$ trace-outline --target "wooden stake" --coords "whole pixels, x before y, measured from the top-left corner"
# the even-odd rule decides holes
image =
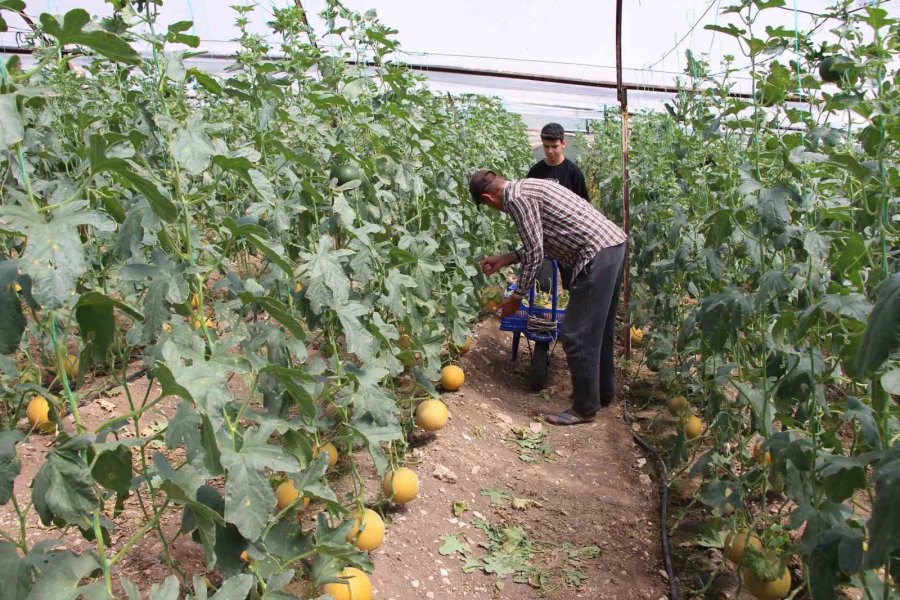
[[[622,76],[622,0],[617,0],[616,11],[616,59],[617,95],[620,103],[621,121],[622,167],[622,194],[623,226],[626,236],[630,236],[631,221],[630,216],[630,187],[628,166],[629,132],[629,118],[627,102],[627,88],[623,85]],[[630,239],[626,244],[626,248],[623,283],[625,312],[624,321],[624,342],[625,358],[630,360],[631,354],[630,315],[629,308],[631,295],[630,290]]]

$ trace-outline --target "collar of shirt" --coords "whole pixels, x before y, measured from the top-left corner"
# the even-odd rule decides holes
[[[510,195],[514,185],[519,181],[507,181],[502,193],[503,207],[504,212],[508,212],[508,204],[510,200]]]

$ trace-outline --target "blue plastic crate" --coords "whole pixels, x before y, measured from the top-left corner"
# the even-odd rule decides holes
[[[555,333],[538,333],[528,332],[527,329],[529,314],[547,320],[553,320],[553,309],[549,308],[525,307],[518,310],[515,315],[501,319],[500,326],[500,330],[504,331],[526,333],[526,336],[534,341],[554,341],[557,337],[561,329],[565,314],[565,309],[556,309],[555,313],[556,317],[557,328]]]

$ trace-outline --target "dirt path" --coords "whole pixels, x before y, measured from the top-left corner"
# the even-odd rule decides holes
[[[509,360],[510,334],[499,332],[492,318],[477,325],[474,347],[465,357],[466,384],[460,392],[443,396],[451,411],[452,421],[429,443],[413,452],[421,488],[420,497],[395,516],[383,546],[374,553],[376,597],[391,600],[481,598],[516,598],[660,599],[667,596],[658,543],[658,502],[655,484],[639,476],[651,467],[638,468],[641,455],[622,420],[621,405],[603,409],[596,423],[570,428],[557,428],[540,424],[543,413],[565,409],[571,387],[561,348],[556,347],[551,364],[551,381],[539,395],[527,389],[528,350],[514,363]],[[471,557],[484,557],[489,551],[478,546],[488,537],[474,525],[480,515],[496,527],[520,526],[542,552],[531,561],[547,577],[541,589],[513,582],[513,574],[501,579],[482,570],[465,574],[463,554],[442,555],[439,551],[450,534],[469,547]],[[537,438],[545,432],[549,463],[534,452],[535,462],[522,461],[520,445],[503,438]],[[485,487],[534,501],[526,510],[515,510],[508,501],[497,505],[483,492]],[[434,474],[444,466],[456,477],[455,483],[439,480]],[[453,513],[454,501],[465,502],[467,510],[457,518]]]

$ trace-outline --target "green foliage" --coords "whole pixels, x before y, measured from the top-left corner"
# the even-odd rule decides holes
[[[802,531],[799,547],[787,546],[783,535],[764,536],[767,549],[786,556],[797,552],[805,562],[814,598],[829,598],[848,581],[881,598],[878,570],[896,557],[894,524],[885,510],[874,510],[870,518],[858,503],[869,497],[879,508],[900,501],[891,481],[900,421],[895,395],[900,389],[897,348],[900,341],[900,257],[897,107],[900,103],[892,65],[897,56],[896,23],[880,5],[852,12],[841,2],[829,11],[835,40],[815,48],[806,33],[753,26],[763,12],[782,3],[746,0],[726,9],[732,23],[706,27],[737,39],[753,62],[750,72],[757,95],[748,99],[731,96],[737,70],[726,59],[723,76],[690,53],[684,87],[663,114],[635,114],[630,135],[632,321],[651,330],[645,340],[647,364],[669,390],[684,393],[707,423],[716,446],[691,449],[674,435],[669,456],[706,479],[697,500],[722,514],[733,514],[731,528],[750,522],[760,530]],[[607,215],[622,219],[620,120],[612,115],[595,125],[581,157],[587,178]],[[772,458],[771,466],[752,457],[752,447],[761,440]],[[776,502],[778,517],[754,508]],[[869,549],[862,560],[864,533]]]
[[[478,294],[484,283],[473,258],[506,247],[511,239],[509,225],[477,211],[467,197],[467,177],[479,166],[509,173],[524,172],[530,158],[523,122],[491,98],[434,96],[413,73],[387,58],[398,47],[392,32],[371,13],[357,14],[333,0],[326,9],[329,30],[349,42],[325,57],[308,34],[300,9],[276,9],[271,24],[285,60],[266,61],[271,47],[247,29],[246,7],[235,7],[242,51],[223,78],[185,67],[186,50],[199,44],[186,21],[158,30],[151,3],[114,3],[114,15],[94,23],[83,9],[37,18],[42,39],[35,70],[25,72],[12,60],[0,89],[0,387],[5,427],[12,427],[34,392],[47,396],[54,407],[78,408],[79,394],[61,385],[62,359],[71,352],[81,357],[80,371],[124,383],[120,360],[138,348],[157,388],[126,414],[88,429],[73,409],[75,435],[60,434],[34,479],[32,503],[22,506],[22,520],[34,509],[46,526],[77,527],[96,547],[96,556],[32,544],[29,531],[12,532],[0,548],[0,566],[21,597],[69,597],[87,580],[84,597],[110,597],[117,566],[137,538],[132,535],[119,555],[107,552],[108,533],[128,497],[140,495],[145,511],[136,536],[163,534],[155,525],[173,512],[225,580],[213,597],[223,600],[260,592],[275,599],[294,577],[326,582],[348,563],[371,570],[368,558],[345,541],[349,522],[340,520],[357,498],[338,498],[328,482],[326,456],[313,460],[311,449],[327,438],[351,456],[368,450],[379,472],[401,461],[405,447],[401,408],[420,389],[433,395],[445,343],[464,341],[481,305]],[[276,512],[273,485],[286,478],[322,512],[313,528],[301,530],[296,516],[303,503]],[[0,501],[8,501],[20,466],[14,449],[22,434],[0,430]],[[173,577],[153,584],[151,599],[177,598],[192,588],[197,597],[207,597],[205,584]],[[172,421],[149,423],[147,411],[164,400],[178,406]],[[73,56],[89,56],[84,77],[66,66]],[[396,346],[401,329],[411,335],[415,355]],[[25,10],[18,0],[2,0],[0,12]],[[363,55],[379,65],[370,69],[347,61]],[[256,565],[249,573],[239,554],[249,549]],[[128,597],[138,597],[133,583],[121,582]],[[181,569],[162,553],[173,574]],[[143,60],[134,48],[150,48]],[[323,77],[309,75],[318,63]]]

